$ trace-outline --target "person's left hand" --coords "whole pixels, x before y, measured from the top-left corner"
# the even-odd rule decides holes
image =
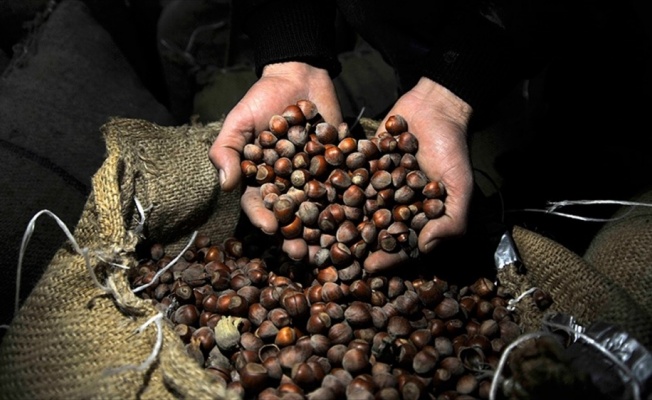
[[[419,252],[430,253],[443,239],[463,235],[466,230],[468,212],[473,186],[473,179],[467,140],[467,127],[472,111],[470,106],[442,86],[427,78],[422,78],[415,87],[398,99],[394,106],[380,124],[377,134],[385,131],[385,123],[388,117],[399,114],[408,122],[408,130],[417,137],[419,146],[416,155],[420,168],[430,180],[442,181],[446,189],[445,210],[443,216],[429,221],[420,232],[418,239]],[[402,250],[396,253],[377,251],[369,255],[364,262],[365,269],[370,272],[382,271],[396,266],[408,260],[410,256]]]

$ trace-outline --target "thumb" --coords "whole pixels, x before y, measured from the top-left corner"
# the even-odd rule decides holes
[[[232,191],[238,186],[241,179],[241,169],[240,165],[241,159],[240,155],[245,146],[248,142],[247,138],[252,136],[252,132],[243,132],[235,130],[227,130],[223,129],[219,134],[209,151],[209,158],[218,171],[220,185],[224,191]]]

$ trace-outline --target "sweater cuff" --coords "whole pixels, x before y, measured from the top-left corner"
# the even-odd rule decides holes
[[[427,54],[423,64],[423,75],[437,82],[448,89],[470,105],[474,109],[474,114],[487,108],[494,101],[512,89],[516,81],[513,69],[514,65],[510,56],[507,36],[501,27],[489,21],[479,14],[470,15],[466,14],[448,22],[443,29],[442,34],[436,45]]]
[[[267,2],[256,9],[247,16],[245,24],[245,33],[250,37],[253,47],[256,76],[261,77],[263,67],[269,64],[292,61],[304,62],[318,68],[326,69],[332,78],[336,76],[342,71],[335,49],[335,10],[334,2],[318,0],[302,1],[293,0],[280,2]]]

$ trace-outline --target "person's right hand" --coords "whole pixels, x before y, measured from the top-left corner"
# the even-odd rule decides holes
[[[256,132],[269,129],[269,121],[272,115],[281,113],[285,107],[302,99],[307,99],[312,101],[325,121],[335,126],[342,122],[342,117],[339,104],[333,83],[327,71],[299,62],[287,62],[267,65],[263,70],[262,76],[248,91],[226,117],[221,130],[209,151],[209,158],[218,170],[221,188],[226,191],[231,191],[239,187],[241,180],[240,154]],[[253,224],[267,234],[275,234],[278,229],[278,223],[272,211],[264,206],[258,187],[248,186],[243,193],[241,200],[242,209]],[[314,253],[318,248],[309,249],[304,240],[300,239],[284,240],[283,249],[291,258],[298,260],[307,257],[309,250]]]

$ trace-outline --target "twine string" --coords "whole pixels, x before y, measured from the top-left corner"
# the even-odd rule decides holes
[[[108,287],[101,284],[98,280],[91,266],[89,252],[88,248],[81,248],[77,242],[69,229],[66,225],[56,214],[49,210],[45,209],[36,213],[29,222],[23,236],[19,252],[18,263],[16,273],[16,286],[14,310],[15,316],[18,312],[20,307],[20,292],[22,276],[22,268],[27,246],[35,230],[36,220],[43,215],[53,218],[70,242],[74,250],[83,257],[87,268],[95,285],[105,291],[109,291]]]
[[[527,296],[532,294],[536,289],[537,291],[537,287],[532,287],[515,298],[509,300],[506,309],[510,311],[514,311],[517,303]]]
[[[159,277],[176,263],[183,255],[193,244],[198,233],[197,231],[194,231],[189,241],[182,251],[172,260],[163,268],[162,268],[156,273],[151,281],[138,287],[132,290],[135,294],[145,289],[154,284]]]
[[[120,373],[131,370],[141,372],[147,370],[154,362],[157,358],[161,350],[163,342],[163,329],[162,322],[165,315],[161,312],[158,313],[146,321],[133,332],[136,334],[140,334],[150,325],[154,322],[157,334],[155,343],[152,350],[147,358],[139,365],[127,365],[115,368],[112,368],[105,370],[104,375],[111,375]]]
[[[511,210],[507,212],[517,212],[521,211],[526,212],[535,212],[542,213],[588,222],[607,222],[616,221],[626,217],[627,213],[618,217],[606,218],[599,218],[587,217],[569,213],[555,211],[563,207],[581,205],[616,205],[638,207],[652,207],[652,204],[648,203],[616,200],[563,200],[565,201],[553,202],[548,202],[549,207],[542,209],[527,208],[518,210]],[[632,211],[629,209],[628,213]]]
[[[84,258],[85,265],[94,284],[103,291],[111,294],[113,291],[110,287],[101,283],[98,279],[90,259],[91,254],[109,265],[123,269],[130,269],[125,265],[111,261],[112,255],[106,255],[100,250],[91,251],[87,246],[83,248],[79,245],[71,231],[65,223],[53,212],[44,208],[35,214],[28,223],[23,236],[19,252],[18,262],[16,272],[16,285],[14,305],[14,316],[18,313],[20,306],[20,292],[22,280],[22,269],[27,247],[35,230],[36,221],[43,215],[51,217],[63,232],[71,244],[75,252]],[[136,232],[141,232],[144,228],[146,219],[145,213],[153,207],[151,206],[145,209],[137,198],[133,198],[140,217],[137,227],[135,228]]]

